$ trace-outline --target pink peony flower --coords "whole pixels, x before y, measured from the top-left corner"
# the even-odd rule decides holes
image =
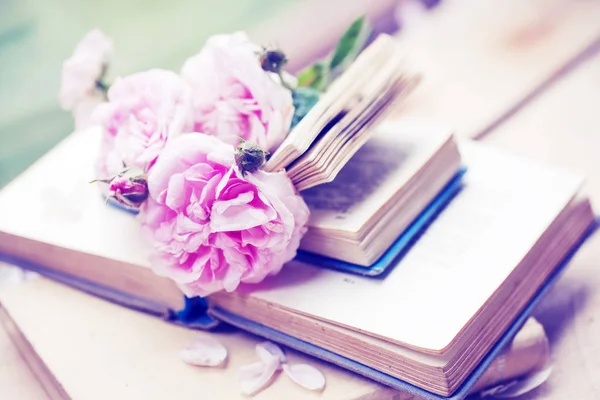
[[[239,32],[231,35],[216,35],[210,38],[200,52],[186,61],[182,69],[182,76],[193,88],[193,99],[195,131],[216,136],[230,144],[237,145],[239,137],[255,143],[265,150],[274,151],[284,139],[289,131],[294,109],[290,91],[282,86],[276,75],[263,71],[259,58],[260,47],[252,43],[244,33]]]
[[[243,176],[234,161],[234,148],[216,138],[203,134],[181,135],[166,147],[148,177],[150,196],[141,209],[139,217],[145,232],[153,242],[158,254],[155,271],[176,281],[187,296],[205,296],[221,290],[234,291],[241,282],[254,283],[262,281],[266,276],[279,272],[284,263],[292,259],[306,230],[309,210],[284,172],[270,173],[259,171]]]
[[[151,168],[169,138],[191,130],[191,92],[189,86],[176,74],[169,71],[154,69],[119,79],[113,84],[108,92],[108,102],[98,106],[92,116],[92,120],[103,127],[104,133],[99,166],[99,172],[112,176],[122,170],[124,164],[128,167],[137,167],[146,171]]]
[[[112,43],[100,30],[96,29],[86,34],[76,47],[72,56],[68,59],[64,61],[62,68],[62,79],[59,94],[59,102],[62,108],[66,110],[74,110],[83,101],[97,100],[101,95],[100,90],[97,86],[97,82],[102,78],[112,52]]]
[[[76,131],[82,131],[93,125],[91,118],[93,112],[97,106],[105,101],[105,94],[97,93],[79,101],[72,109],[72,114]]]

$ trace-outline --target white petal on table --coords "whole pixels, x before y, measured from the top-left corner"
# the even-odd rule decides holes
[[[264,342],[257,344],[255,349],[258,356],[263,362],[267,362],[271,357],[277,357],[280,363],[284,363],[287,361],[285,355],[283,351],[280,347],[275,344],[271,342]]]
[[[37,274],[27,271],[21,269],[12,265],[5,263],[0,262],[0,287],[5,287],[15,285],[23,282],[27,280],[33,279],[37,277]]]
[[[241,393],[245,395],[251,396],[259,392],[269,386],[280,365],[279,359],[276,357],[269,357],[266,363],[262,361],[242,367],[239,369],[238,379],[240,386]]]
[[[305,364],[300,364],[290,365],[284,364],[283,369],[286,375],[296,383],[306,389],[315,391],[322,390],[325,386],[326,381],[323,373],[311,365]]]
[[[224,363],[228,355],[227,350],[222,344],[215,339],[209,336],[199,336],[194,339],[194,341],[180,351],[180,356],[183,361],[189,364],[197,366],[219,366]]]
[[[241,381],[252,381],[256,379],[262,375],[266,367],[263,362],[260,361],[249,365],[243,366],[239,369],[238,378]]]

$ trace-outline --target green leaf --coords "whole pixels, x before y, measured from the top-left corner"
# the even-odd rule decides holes
[[[353,22],[341,38],[337,45],[330,63],[329,68],[332,70],[339,67],[343,68],[354,60],[365,44],[371,33],[371,29],[370,25],[363,15],[362,17]]]
[[[309,87],[316,81],[318,72],[317,68],[317,64],[314,64],[308,67],[307,67],[300,72],[297,77],[297,87]]]
[[[298,87],[310,87],[319,90],[323,90],[326,85],[329,72],[327,65],[324,62],[320,61],[306,68],[300,72],[297,78],[298,82],[297,83]]]
[[[299,73],[297,77],[297,86],[311,88],[320,91],[325,91],[327,87],[357,56],[364,46],[371,32],[371,28],[368,22],[363,16],[356,20],[352,24],[346,31],[339,41],[334,52],[324,59],[306,68]]]
[[[294,107],[294,113],[292,121],[291,128],[294,128],[306,115],[314,106],[319,100],[320,96],[320,92],[313,88],[307,87],[299,87],[291,93],[292,95]]]

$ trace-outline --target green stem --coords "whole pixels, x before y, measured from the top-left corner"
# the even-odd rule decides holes
[[[287,89],[293,92],[294,90],[294,88],[289,85],[284,78],[281,69],[278,73],[278,75],[280,79],[283,86]]]
[[[105,83],[100,79],[96,81],[96,87],[102,91],[104,93],[106,93],[107,92],[109,88],[109,84]]]

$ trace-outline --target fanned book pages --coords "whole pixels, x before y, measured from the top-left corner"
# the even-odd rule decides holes
[[[374,133],[374,128],[392,108],[393,104],[411,92],[418,80],[416,76],[408,75],[403,66],[402,55],[395,40],[387,34],[381,34],[331,86],[319,101],[291,132],[270,158],[265,167],[266,172],[284,169],[299,191],[327,182],[333,181],[346,162],[361,148]]]

